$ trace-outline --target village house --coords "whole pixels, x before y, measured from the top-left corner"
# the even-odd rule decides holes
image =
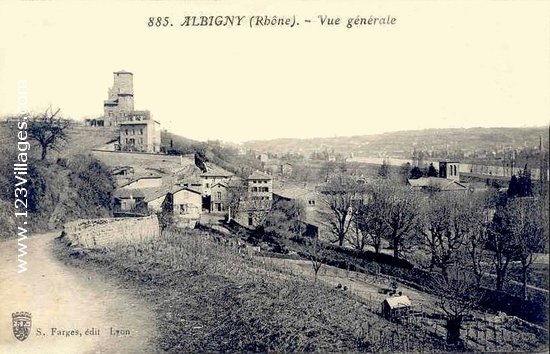
[[[217,209],[223,209],[225,202],[219,198],[220,194],[224,194],[224,201],[228,193],[221,190],[226,187],[233,177],[233,174],[219,167],[208,164],[206,165],[207,171],[199,175],[201,181],[202,203],[203,209],[210,212],[215,211],[220,211]],[[212,189],[216,185],[216,190],[214,195]],[[217,199],[217,202],[213,202],[213,199]]]
[[[211,187],[218,183],[226,183],[232,178],[233,174],[219,167],[213,167],[209,165],[207,167],[207,171],[199,175],[201,179],[202,183],[202,192],[203,196],[211,196]]]
[[[182,227],[187,227],[194,228],[199,219],[202,209],[202,199],[201,192],[187,187],[179,187],[170,194],[170,202],[172,206],[172,212],[175,218],[175,225]]]
[[[280,201],[296,201],[300,203],[304,206],[305,214],[300,221],[304,225],[302,236],[318,237],[323,228],[323,224],[320,220],[318,212],[318,209],[320,197],[319,193],[312,189],[304,187],[285,185],[274,190],[273,195],[274,204]]]
[[[285,162],[286,163],[281,163],[279,166],[279,174],[283,175],[284,176],[288,176],[292,174],[292,164]]]
[[[230,219],[232,218],[239,224],[250,228],[258,226],[271,208],[273,201],[273,179],[268,175],[259,171],[255,171],[246,179],[246,196],[239,202],[238,210],[234,215],[230,215]]]
[[[221,182],[219,182],[214,185],[211,188],[210,203],[209,212],[217,213],[226,212],[228,209],[228,184]]]
[[[262,154],[258,154],[257,157],[258,160],[263,163],[267,163],[269,159],[268,155],[264,153],[260,153]]]
[[[115,190],[113,194],[114,202],[114,209],[115,213],[120,212],[128,212],[132,211],[136,209],[136,205],[142,202],[145,198],[145,196],[141,190],[133,188],[127,188],[125,189],[119,189]]]
[[[154,153],[159,153],[161,144],[161,131],[159,122],[151,119],[149,111],[135,111],[130,114],[127,120],[119,123],[120,129],[120,149],[124,151],[132,151]]]
[[[153,188],[145,188],[141,190],[145,197],[142,202],[137,205],[137,209],[143,213],[153,212],[170,211],[170,199],[166,197],[171,193],[172,185],[164,184],[159,187]]]
[[[272,196],[273,182],[272,177],[268,175],[259,171],[256,171],[247,178],[248,194],[248,198],[255,200],[272,200]]]

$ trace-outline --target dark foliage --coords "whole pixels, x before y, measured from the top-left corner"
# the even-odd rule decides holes
[[[438,172],[434,166],[433,167],[433,163],[430,163],[430,164],[427,171],[426,176],[429,177],[438,177]]]

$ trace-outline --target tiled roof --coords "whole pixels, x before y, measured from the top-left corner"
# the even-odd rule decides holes
[[[139,189],[116,189],[113,194],[114,197],[120,199],[145,198],[145,196],[143,192]]]
[[[197,194],[202,194],[201,191],[198,190],[194,188],[190,187],[176,187],[172,192],[172,194],[174,194],[183,190],[187,190]]]
[[[149,202],[164,196],[169,193],[172,188],[172,186],[168,185],[163,185],[159,187],[143,188],[141,190],[145,197],[144,202]]]
[[[437,188],[441,190],[463,190],[467,189],[465,186],[453,180],[437,177],[423,177],[416,179],[409,179],[408,182],[412,187],[422,187],[420,188],[432,187]]]
[[[137,182],[140,180],[145,179],[156,179],[163,178],[159,175],[152,175],[150,176],[143,176],[135,178],[125,183],[120,185],[119,188],[121,188]]]
[[[288,186],[276,189],[274,188],[273,193],[287,199],[299,199],[308,198],[316,196],[316,194],[314,191],[310,190],[300,187]]]
[[[202,177],[210,176],[221,177],[229,177],[233,175],[232,173],[218,166],[210,164],[211,163],[206,163],[206,167],[207,171],[199,175]]]
[[[270,180],[272,179],[271,176],[259,171],[255,171],[246,179],[251,180]]]

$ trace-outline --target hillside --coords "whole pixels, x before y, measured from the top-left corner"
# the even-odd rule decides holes
[[[522,128],[512,128],[426,129],[422,130],[390,132],[381,134],[305,139],[294,139],[254,140],[243,142],[243,148],[278,154],[292,152],[299,152],[307,156],[314,151],[326,151],[338,153],[352,154],[356,156],[381,156],[388,155],[392,157],[410,157],[413,149],[437,151],[460,150],[465,152],[482,151],[495,151],[508,148],[518,149],[526,147],[538,147],[540,135],[547,143],[548,139],[549,127]]]
[[[424,332],[416,330],[404,331],[402,326],[383,319],[375,313],[379,306],[368,306],[350,293],[319,283],[314,284],[310,278],[302,277],[265,260],[243,254],[237,249],[215,241],[213,236],[193,230],[166,233],[159,239],[134,245],[126,245],[109,249],[83,252],[79,257],[70,257],[71,248],[61,248],[60,257],[68,263],[78,267],[97,269],[122,282],[125,286],[135,289],[156,311],[159,335],[157,343],[163,353],[215,353],[268,352],[285,353],[384,352],[389,349],[394,352],[417,352],[422,348],[425,353],[437,353],[445,351],[442,338],[428,338]]]
[[[33,144],[28,152],[28,169],[25,182],[16,179],[12,173],[0,174],[0,224],[8,226],[0,231],[0,237],[14,237],[14,230],[23,220],[14,219],[14,187],[18,182],[20,188],[25,188],[25,194],[19,196],[28,214],[28,222],[26,228],[31,232],[41,232],[61,227],[64,222],[78,218],[107,216],[111,214],[111,193],[114,186],[114,182],[107,167],[87,154],[91,149],[105,144],[116,136],[115,130],[108,128],[96,128],[86,127],[76,124],[69,135],[69,140],[57,150],[50,150],[45,160],[39,160],[40,148]],[[9,171],[13,169],[13,163],[17,162],[17,154],[16,135],[3,123],[0,127],[0,170]]]

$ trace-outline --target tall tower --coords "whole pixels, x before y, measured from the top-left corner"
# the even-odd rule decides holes
[[[105,118],[109,123],[109,125],[115,125],[120,122],[126,120],[126,118],[134,109],[133,73],[122,70],[113,73],[114,82],[112,87],[108,91],[108,100],[104,100],[104,114]]]

